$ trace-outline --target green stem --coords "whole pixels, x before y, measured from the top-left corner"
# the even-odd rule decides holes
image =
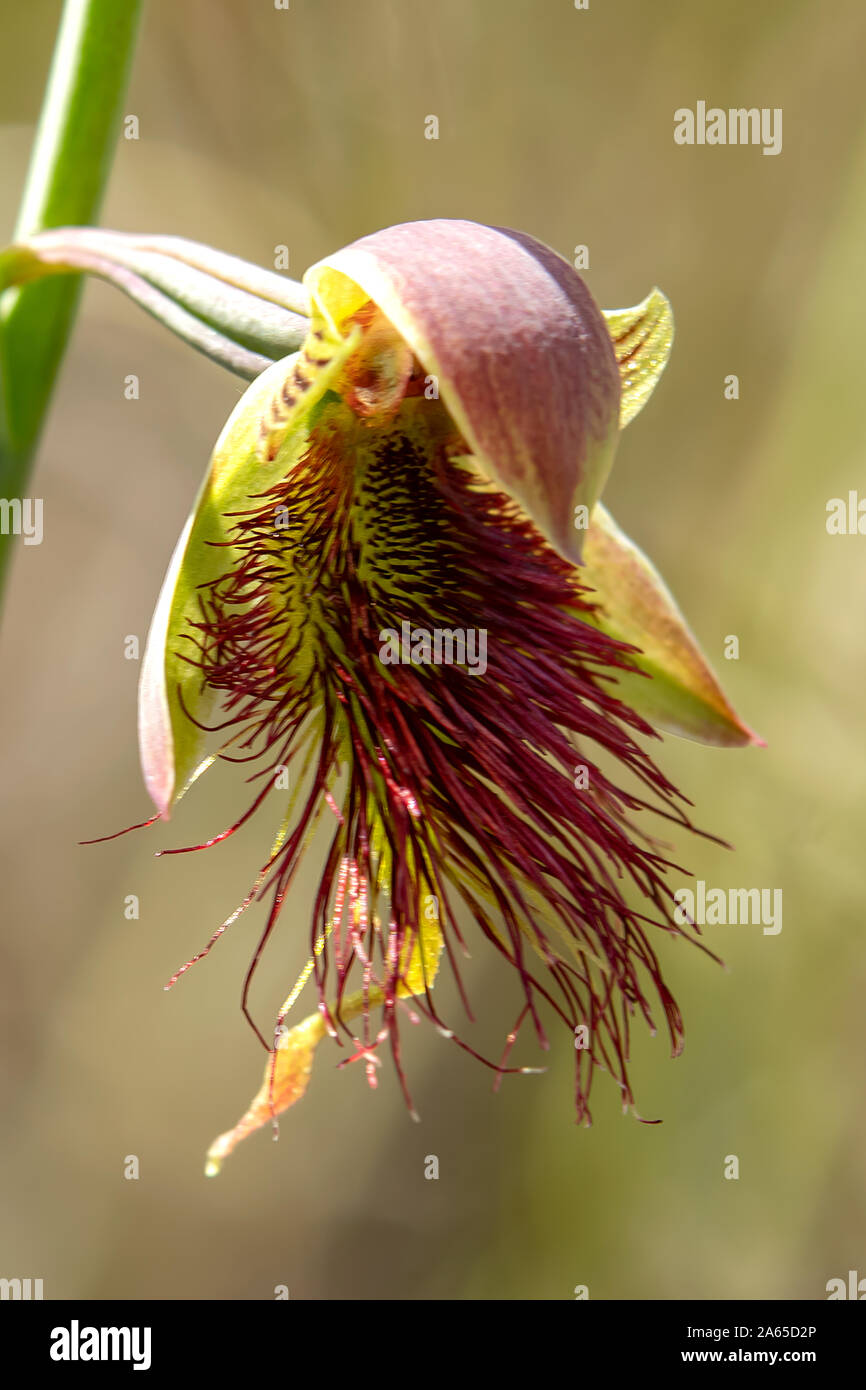
[[[96,222],[114,151],[142,0],[66,0],[63,12],[15,232],[16,240],[47,228]],[[80,276],[47,280],[7,292],[0,303],[0,497],[10,499],[24,496],[49,401],[72,326],[80,292]],[[3,578],[13,537],[0,534],[0,584]]]

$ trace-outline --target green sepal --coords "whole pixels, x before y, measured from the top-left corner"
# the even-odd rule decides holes
[[[744,724],[734,711],[667,586],[652,563],[622,531],[602,504],[597,504],[588,530],[579,580],[593,590],[588,599],[598,607],[589,620],[611,636],[641,650],[632,659],[643,675],[622,671],[617,674],[617,695],[657,728],[697,741],[724,747],[763,744],[763,740]]]

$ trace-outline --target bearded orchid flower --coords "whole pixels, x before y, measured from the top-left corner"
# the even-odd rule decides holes
[[[503,1057],[482,1060],[503,1075],[519,1029],[528,1018],[543,1049],[548,1045],[541,1013],[560,1019],[575,1039],[575,1113],[586,1123],[595,1068],[608,1070],[633,1108],[627,1069],[631,1017],[664,1015],[674,1055],[682,1048],[682,1016],[663,979],[653,938],[688,934],[675,922],[664,847],[635,822],[645,812],[693,829],[684,800],[639,742],[659,730],[729,748],[762,742],[735,715],[661,577],[599,502],[620,432],[646,403],[668,359],[673,333],[670,304],[657,289],[635,309],[601,312],[569,263],[527,235],[462,221],[435,220],[393,227],[363,238],[310,268],[301,287],[191,243],[68,230],[14,251],[18,275],[91,266],[159,314],[162,295],[185,317],[169,326],[253,380],[225,426],[168,570],[150,629],[140,680],[139,727],[143,777],[161,819],[214,761],[240,762],[253,786],[240,819],[205,843],[213,846],[255,817],[270,819],[269,849],[249,894],[193,960],[199,960],[250,904],[268,895],[270,907],[244,986],[244,1012],[251,977],[288,897],[303,854],[315,845],[323,864],[309,923],[309,960],[276,1018],[261,1087],[243,1119],[211,1146],[206,1172],[214,1174],[237,1142],[304,1095],[316,1047],[328,1034],[375,1079],[380,1050],[387,1043],[411,1109],[400,1053],[400,1018],[424,1016],[476,1057],[431,993],[444,956],[466,1007],[456,950],[483,937],[515,971],[517,997]],[[318,1009],[291,1029],[284,1020],[310,978],[318,995]]]

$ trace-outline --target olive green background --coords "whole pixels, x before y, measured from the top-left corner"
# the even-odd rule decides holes
[[[75,843],[146,817],[135,743],[136,662],[124,660],[124,637],[144,637],[160,580],[213,443],[242,387],[102,285],[88,286],[30,491],[45,502],[45,543],[16,551],[2,638],[2,1148],[0,1152],[0,1276],[43,1278],[46,1297],[269,1298],[284,1283],[294,1298],[569,1298],[582,1283],[594,1298],[823,1298],[828,1279],[866,1268],[866,1053],[864,901],[864,537],[826,534],[826,501],[866,486],[863,367],[866,111],[862,79],[866,16],[861,0],[595,1],[582,13],[567,0],[291,0],[291,10],[225,0],[151,0],[125,109],[140,119],[140,140],[120,140],[103,223],[121,229],[182,233],[270,265],[276,244],[289,245],[292,272],[376,226],[431,216],[458,216],[525,229],[570,257],[578,243],[590,246],[589,286],[606,308],[636,302],[657,282],[673,300],[678,329],[672,361],[654,400],[623,437],[606,501],[667,577],[739,710],[770,747],[728,754],[668,739],[657,756],[696,805],[699,823],[735,843],[734,854],[697,839],[679,847],[685,863],[710,885],[783,888],[784,927],[775,937],[754,926],[706,928],[728,970],[678,941],[658,945],[687,1022],[685,1055],[671,1062],[664,1037],[635,1028],[633,1077],[645,1126],[622,1114],[610,1079],[598,1077],[591,1131],[573,1125],[571,1039],[556,1028],[546,1075],[508,1079],[493,1096],[490,1074],[425,1026],[404,1029],[407,1064],[422,1125],[408,1119],[388,1063],[376,1091],[323,1047],[307,1099],[284,1118],[279,1146],[263,1132],[245,1143],[214,1182],[201,1176],[206,1145],[241,1113],[258,1082],[263,1055],[238,1010],[241,977],[263,918],[249,914],[171,994],[161,986],[242,897],[267,846],[264,822],[209,853],[155,860],[157,847],[199,841],[234,819],[246,794],[228,769],[199,785],[169,826],[88,849]],[[59,6],[3,6],[0,52],[0,240],[11,233]],[[674,145],[673,111],[697,103],[784,108],[784,152]],[[286,909],[254,994],[259,1020],[269,1022],[304,956],[312,866]],[[466,973],[481,1018],[472,1037],[494,1052],[517,1011],[516,984],[480,944]],[[443,980],[440,1007],[459,1019],[453,987]],[[723,399],[725,374],[740,376],[740,400]],[[124,376],[140,376],[140,401],[124,400]],[[124,920],[124,898],[140,896],[140,921]],[[423,138],[426,115],[439,116],[439,141]],[[128,1154],[140,1158],[140,1180],[123,1179]],[[729,634],[739,636],[739,661],[723,659]],[[439,1181],[424,1180],[425,1155],[436,1155]],[[739,1180],[724,1179],[726,1155],[739,1157]],[[541,1060],[528,1033],[520,1060]]]

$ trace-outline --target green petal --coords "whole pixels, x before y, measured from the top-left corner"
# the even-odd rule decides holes
[[[341,370],[345,357],[357,343],[357,333],[336,348],[317,342],[316,351],[331,361],[312,372],[300,352],[271,365],[249,387],[231,415],[215,447],[203,485],[172,557],[149,631],[139,685],[139,745],[145,784],[161,816],[168,820],[171,807],[194,776],[201,754],[203,735],[189,716],[206,723],[210,712],[210,700],[199,671],[187,658],[196,656],[194,623],[201,620],[199,588],[219,578],[237,557],[227,543],[235,519],[229,514],[249,507],[251,497],[264,492],[286,476],[303,451],[310,412]]]
[[[618,695],[657,728],[694,740],[719,746],[763,745],[763,741],[740,720],[726,698],[668,588],[648,558],[623,533],[601,503],[594,510],[586,541],[580,580],[596,592],[589,597],[600,606],[592,622],[613,637],[641,649],[634,663],[653,679],[626,672],[618,673]]]
[[[667,364],[673,344],[674,328],[672,308],[667,298],[658,288],[654,288],[644,301],[630,309],[602,310],[612,340],[621,378],[621,397],[619,427],[623,429],[641,410],[651,395]]]

